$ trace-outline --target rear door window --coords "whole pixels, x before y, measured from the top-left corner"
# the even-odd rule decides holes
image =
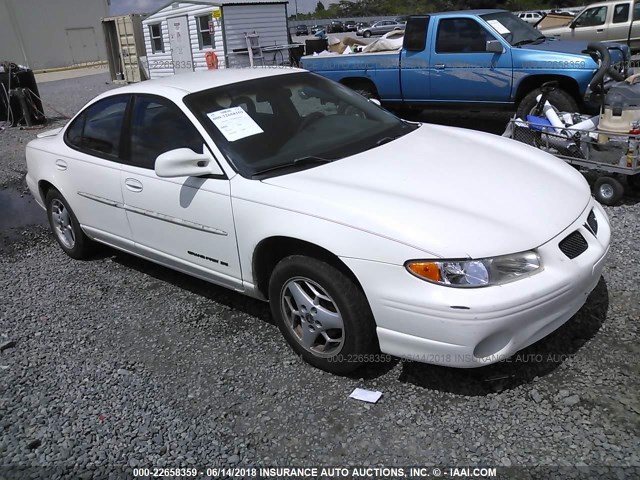
[[[612,23],[623,23],[628,21],[629,17],[629,6],[628,2],[623,4],[619,4],[615,5],[613,15]]]
[[[131,95],[118,95],[101,100],[91,105],[80,115],[76,118],[66,131],[65,140],[70,147],[88,154],[111,160],[117,160],[121,158],[121,140],[127,106]]]

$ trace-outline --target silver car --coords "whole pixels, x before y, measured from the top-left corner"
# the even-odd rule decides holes
[[[357,31],[357,35],[367,38],[371,37],[373,35],[383,35],[393,30],[397,29],[404,30],[405,28],[405,24],[394,21],[388,20],[382,20],[374,23],[370,26],[365,27]]]

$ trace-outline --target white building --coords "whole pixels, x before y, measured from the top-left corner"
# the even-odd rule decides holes
[[[88,63],[106,60],[106,51],[100,18],[107,17],[109,10],[109,0],[0,0],[0,61],[12,61],[29,67],[34,70]]]
[[[289,44],[286,1],[270,0],[220,0],[204,1],[172,2],[146,18],[143,22],[143,29],[150,77],[155,78],[193,70],[207,70],[206,53],[213,51],[217,58],[219,68],[249,64],[245,34],[257,33],[261,47]],[[288,52],[284,50],[265,54],[271,60],[276,59],[277,63],[288,61]]]

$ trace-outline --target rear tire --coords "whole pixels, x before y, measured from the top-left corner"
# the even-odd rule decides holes
[[[380,99],[374,86],[365,83],[361,83],[355,85],[351,87],[353,91],[359,94],[368,99],[375,99],[379,100]]]
[[[560,89],[555,89],[549,94],[548,99],[549,103],[561,112],[578,112],[578,107],[577,103],[571,95],[565,91]],[[537,104],[537,99],[535,98],[543,92],[538,88],[524,96],[518,105],[517,110],[517,117],[523,120],[530,114]]]
[[[83,232],[75,215],[69,206],[66,200],[59,191],[52,189],[47,193],[45,200],[48,218],[50,226],[56,240],[64,252],[73,259],[85,259],[91,255],[93,244],[89,238]]]
[[[615,178],[606,176],[603,176],[598,178],[594,184],[593,190],[593,194],[596,200],[602,204],[610,206],[616,205],[620,201],[624,194],[624,188],[621,182]]]
[[[378,347],[374,319],[366,297],[360,288],[345,274],[330,264],[314,258],[300,255],[294,255],[285,258],[277,264],[272,274],[269,285],[269,299],[272,315],[283,335],[294,351],[308,363],[325,371],[341,375],[351,372],[373,359],[367,356],[376,352]]]

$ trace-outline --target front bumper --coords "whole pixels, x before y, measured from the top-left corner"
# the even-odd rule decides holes
[[[446,287],[429,283],[412,276],[401,266],[354,259],[343,259],[360,280],[376,320],[379,343],[382,352],[421,362],[465,368],[487,365],[507,358],[523,348],[545,337],[570,319],[584,304],[589,294],[598,283],[608,254],[611,232],[608,220],[601,206],[593,200],[576,221],[556,237],[538,248],[543,264],[543,270],[532,276],[503,285],[468,289]],[[574,259],[570,259],[559,249],[559,243],[574,231],[579,231],[588,244],[588,248]],[[587,217],[592,208],[598,223],[597,235],[592,234],[587,225]]]

